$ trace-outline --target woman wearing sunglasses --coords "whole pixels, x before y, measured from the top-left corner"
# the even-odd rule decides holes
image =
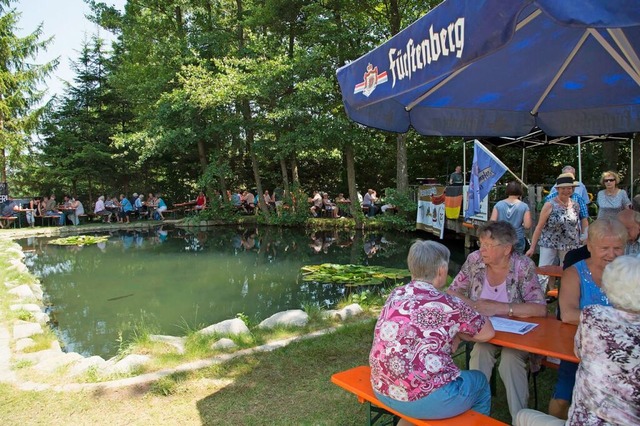
[[[598,212],[598,219],[607,217],[615,219],[618,212],[631,207],[631,202],[625,190],[618,188],[617,185],[620,181],[619,175],[613,171],[607,171],[602,174],[601,184],[606,188],[598,192],[597,198]]]

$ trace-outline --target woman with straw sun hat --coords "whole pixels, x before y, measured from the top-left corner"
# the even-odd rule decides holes
[[[526,252],[526,256],[531,256],[535,253],[536,245],[540,245],[540,252],[538,266],[555,265],[561,265],[567,252],[580,246],[582,241],[586,239],[588,223],[587,218],[580,219],[578,203],[570,198],[574,189],[578,184],[572,173],[563,173],[556,179],[557,196],[545,203],[541,211],[537,225],[533,233],[530,249]],[[547,285],[548,277],[544,276],[541,280],[543,287]]]

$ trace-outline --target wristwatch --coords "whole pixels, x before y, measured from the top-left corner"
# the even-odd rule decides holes
[[[513,317],[513,311],[512,304],[510,303],[508,304],[509,308],[508,315],[509,317]]]

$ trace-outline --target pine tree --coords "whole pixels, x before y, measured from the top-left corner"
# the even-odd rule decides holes
[[[39,65],[29,62],[35,59],[39,51],[46,48],[52,39],[40,40],[42,33],[42,24],[37,27],[35,31],[24,37],[17,37],[16,32],[20,14],[11,6],[16,0],[0,0],[0,147],[2,151],[1,160],[1,182],[7,182],[7,169],[11,160],[18,159],[29,145],[31,132],[36,128],[39,118],[44,110],[45,106],[39,106],[46,92],[38,88],[38,84],[44,80],[57,66],[58,60]]]

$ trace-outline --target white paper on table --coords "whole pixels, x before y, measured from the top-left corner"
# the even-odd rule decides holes
[[[527,322],[514,320],[500,317],[490,317],[490,320],[495,330],[498,331],[506,332],[523,335],[535,328],[539,324]]]

